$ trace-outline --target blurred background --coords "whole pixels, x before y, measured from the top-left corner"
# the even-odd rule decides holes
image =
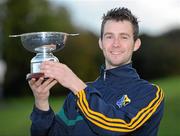
[[[141,0],[137,1],[129,0],[59,0],[0,0],[0,136],[25,136],[30,135],[30,125],[31,123],[29,118],[34,102],[32,93],[25,78],[27,73],[30,71],[30,61],[36,54],[29,52],[23,48],[20,39],[16,38],[9,38],[8,36],[12,34],[17,34],[42,31],[55,31],[71,33],[79,33],[80,35],[72,38],[68,38],[65,48],[61,51],[54,54],[61,62],[67,64],[83,81],[92,81],[96,79],[99,73],[99,68],[104,62],[103,56],[98,46],[98,40],[102,15],[112,8],[125,6],[131,10],[139,19],[140,31],[140,37],[142,41],[142,48],[133,55],[133,65],[141,76],[143,78],[159,85],[162,87],[165,93],[165,110],[163,119],[160,126],[159,136],[176,136],[180,135],[179,127],[180,125],[180,119],[179,115],[180,111],[178,107],[180,98],[180,15],[180,0],[158,0],[145,1]],[[57,112],[62,105],[68,91],[59,85],[56,85],[51,92],[50,102],[54,110]]]

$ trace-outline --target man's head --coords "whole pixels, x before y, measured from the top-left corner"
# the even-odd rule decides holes
[[[131,11],[126,8],[114,8],[116,9],[112,9],[105,14],[103,15],[102,20],[103,20],[101,26],[101,40],[103,37],[104,29],[104,25],[105,25],[107,21],[111,20],[118,21],[124,21],[124,20],[128,21],[132,24],[133,28],[134,40],[138,39],[139,33],[139,27],[137,18],[131,13]]]
[[[134,51],[138,50],[141,44],[141,42],[139,38],[138,37],[139,30],[137,18],[133,16],[129,10],[125,8],[116,8],[107,12],[107,14],[103,16],[103,20],[101,28],[101,37],[99,40],[99,45],[103,52],[105,58],[106,68],[107,69],[115,68],[115,67],[130,63],[131,61],[132,55]]]

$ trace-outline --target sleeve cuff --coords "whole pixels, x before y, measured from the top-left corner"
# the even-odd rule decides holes
[[[33,111],[34,112],[37,114],[43,115],[47,115],[53,113],[53,111],[51,107],[50,106],[48,111],[45,111],[38,109],[34,104]]]

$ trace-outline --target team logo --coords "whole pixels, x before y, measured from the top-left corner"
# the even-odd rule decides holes
[[[130,100],[127,95],[123,95],[116,103],[116,105],[120,108],[124,106],[125,106],[131,102],[131,98]]]

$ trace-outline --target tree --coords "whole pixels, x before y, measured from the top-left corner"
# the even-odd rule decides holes
[[[141,35],[140,37],[142,40],[142,45],[140,49],[134,56],[134,64],[140,74],[143,78],[148,79],[160,78],[161,77],[176,75],[180,74],[180,62],[180,53],[179,55],[180,49],[180,40],[179,38],[180,34],[180,30],[176,29],[174,30],[172,30],[166,33],[156,37],[149,36],[145,34]]]

